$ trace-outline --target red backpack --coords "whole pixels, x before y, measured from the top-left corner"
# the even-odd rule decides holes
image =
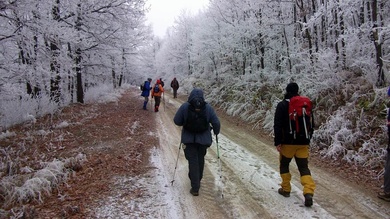
[[[312,135],[314,126],[312,108],[312,104],[311,100],[307,97],[303,96],[295,96],[290,99],[289,104],[289,108],[290,130],[290,134],[292,134],[294,139],[302,140],[305,139],[309,140]]]

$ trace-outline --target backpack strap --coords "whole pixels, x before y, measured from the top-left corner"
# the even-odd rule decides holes
[[[291,114],[290,116],[289,111],[289,107],[290,99],[285,99],[286,105],[285,103],[287,110],[289,122],[289,130],[290,130],[289,134],[293,134],[292,123],[290,119]]]

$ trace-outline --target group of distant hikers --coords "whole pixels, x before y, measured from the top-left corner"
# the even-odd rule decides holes
[[[308,166],[309,150],[309,145],[314,129],[314,119],[312,111],[312,103],[309,98],[299,95],[299,87],[297,83],[291,82],[286,87],[286,92],[283,100],[278,103],[274,115],[274,145],[279,153],[279,168],[281,179],[281,185],[277,192],[284,197],[290,197],[291,189],[291,174],[289,170],[290,161],[294,158],[300,174],[300,181],[303,187],[304,206],[311,207],[313,204],[313,197],[316,186]],[[189,171],[188,175],[190,180],[191,186],[190,193],[194,196],[198,196],[202,178],[207,150],[212,144],[211,130],[216,137],[218,151],[218,139],[217,137],[220,132],[221,126],[219,119],[214,110],[205,100],[203,90],[195,87],[188,96],[188,100],[180,106],[175,115],[172,121],[178,126],[182,126],[180,146],[183,145],[185,157],[188,161]],[[151,91],[151,97],[155,99],[154,111],[158,112],[161,96],[164,91],[164,84],[161,78],[156,81],[154,87],[150,86],[152,79],[148,78],[142,86],[142,92],[141,96],[145,97],[143,108],[146,111],[150,89]],[[388,134],[389,138],[385,168],[383,192],[378,193],[378,198],[390,202],[390,110],[388,110],[387,117]],[[173,97],[177,99],[177,92],[179,85],[175,77],[170,84],[173,90]],[[390,86],[387,93],[390,98]]]
[[[144,98],[143,109],[147,111],[147,106],[149,99],[150,94],[151,94],[151,98],[155,100],[154,111],[158,113],[160,105],[161,101],[162,96],[163,98],[164,88],[164,83],[162,79],[163,78],[158,79],[152,88],[151,83],[152,79],[148,78],[143,84],[141,84],[140,88],[142,92],[141,94]],[[171,82],[171,86],[173,90],[174,98],[177,98],[177,91],[179,88],[179,84],[176,78],[174,78]]]

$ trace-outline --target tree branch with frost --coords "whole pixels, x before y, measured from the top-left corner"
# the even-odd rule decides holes
[[[31,173],[26,174],[27,180],[22,177],[3,177],[0,182],[0,194],[6,202],[5,202],[3,207],[17,203],[25,203],[34,200],[41,202],[43,202],[43,195],[50,195],[52,190],[58,187],[62,183],[66,181],[68,176],[69,172],[80,167],[86,159],[86,155],[80,153],[74,157],[68,158],[61,161],[56,159],[51,162],[43,163],[44,168]]]

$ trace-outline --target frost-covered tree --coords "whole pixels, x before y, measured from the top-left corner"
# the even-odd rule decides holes
[[[15,104],[30,101],[29,97],[38,98],[36,101],[38,109],[21,109],[20,113],[37,115],[44,114],[41,104],[52,103],[56,105],[66,104],[73,101],[74,93],[77,97],[76,102],[84,103],[84,94],[90,87],[105,83],[111,83],[113,87],[121,85],[124,80],[131,81],[131,72],[127,70],[138,63],[132,62],[139,53],[141,48],[149,42],[151,30],[145,24],[145,13],[147,9],[144,0],[90,0],[86,1],[76,0],[52,0],[48,1],[30,0],[19,0],[17,1],[2,1],[0,11],[0,45],[2,49],[0,55],[0,95],[2,120],[8,120],[5,115],[16,112],[7,112],[11,101]],[[1,124],[14,122],[8,121],[2,121]]]
[[[382,121],[375,118],[383,116],[372,112],[382,112],[384,105],[384,86],[389,80],[389,30],[390,16],[387,12],[390,8],[390,1],[382,0],[314,0],[310,1],[300,0],[269,1],[247,0],[211,0],[207,9],[194,16],[181,19],[176,23],[172,32],[166,36],[156,57],[156,63],[167,63],[164,68],[173,71],[182,68],[189,59],[190,70],[180,71],[188,87],[193,84],[208,89],[210,103],[218,105],[232,115],[239,115],[245,120],[255,122],[254,127],[262,127],[272,132],[273,109],[283,96],[285,85],[291,81],[298,82],[302,93],[312,98],[316,106],[317,124],[321,124],[313,142],[321,142],[329,147],[319,146],[320,150],[337,151],[332,149],[344,144],[346,150],[363,146],[377,151],[381,141],[377,141],[374,136],[361,134],[359,143],[345,135],[352,132],[366,133],[381,125],[372,121]],[[345,124],[352,119],[345,131],[339,131],[340,127],[329,124],[337,120]],[[355,153],[348,153],[350,162]]]

